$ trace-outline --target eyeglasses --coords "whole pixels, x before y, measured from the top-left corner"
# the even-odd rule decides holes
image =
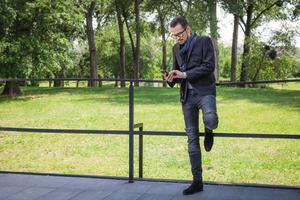
[[[175,39],[179,38],[177,37],[182,38],[184,34],[185,30],[186,32],[186,27],[184,30],[176,34],[172,34],[171,32],[170,36],[174,39]]]

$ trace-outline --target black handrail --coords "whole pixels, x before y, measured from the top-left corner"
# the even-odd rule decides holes
[[[107,134],[128,135],[130,131],[126,130],[96,130],[68,129],[55,129],[33,128],[27,128],[5,127],[0,127],[0,131],[10,132],[35,133],[41,133],[58,134],[62,133],[67,134],[103,134],[103,135]],[[297,133],[293,134],[270,134],[264,133],[266,134],[250,133],[225,133],[215,132],[214,137],[237,138],[258,138],[281,139],[300,139],[300,134]],[[146,131],[142,130],[142,135],[153,136],[186,136],[186,132],[166,131]],[[134,135],[140,135],[141,130],[137,131],[133,131]],[[200,136],[204,136],[204,132],[200,132]],[[140,129],[142,127],[136,127],[136,126],[133,128],[138,128]]]
[[[34,81],[99,81],[112,82],[116,81],[133,82],[157,83],[164,83],[167,81],[163,80],[155,80],[135,79],[122,79],[104,78],[98,79],[100,78],[94,78],[96,79],[90,78],[14,78],[5,78],[1,79],[0,77],[0,82],[4,82],[11,81],[15,82]],[[248,81],[233,82],[227,81],[223,81],[216,83],[217,86],[226,85],[230,86],[235,85],[240,85],[259,84],[282,83],[295,82],[300,82],[300,78],[294,78],[296,79],[276,80],[268,80]]]
[[[131,184],[134,180],[134,135],[137,134],[139,135],[139,178],[142,179],[143,177],[143,135],[149,135],[182,136],[186,136],[185,132],[173,132],[151,131],[143,131],[143,123],[134,124],[134,89],[133,82],[162,82],[164,81],[146,80],[137,80],[127,79],[130,83],[129,88],[129,131],[121,130],[89,130],[67,129],[53,129],[31,128],[2,127],[0,127],[0,131],[13,132],[29,132],[58,133],[93,134],[129,134],[129,175],[128,180]],[[253,133],[255,134],[245,133],[216,133],[215,136],[218,137],[228,137],[251,138],[265,138],[288,139],[300,139],[300,134],[288,134],[290,135],[282,134],[261,134]],[[264,83],[276,83],[282,80],[277,80],[275,81],[256,81],[255,84]],[[86,80],[99,80],[114,81],[119,80],[124,81],[124,79],[110,79],[112,80],[104,79],[83,79]],[[234,84],[252,84],[255,82],[234,82]],[[295,80],[283,80],[286,82],[296,82],[300,81],[300,79]],[[16,81],[16,79],[0,79],[0,83],[2,80],[9,81]],[[53,80],[67,80],[65,79],[50,79]],[[139,131],[134,131],[135,128],[139,128]],[[199,135],[203,136],[204,132]],[[43,80],[41,79],[33,79],[36,80]],[[21,81],[18,78],[17,81]],[[33,80],[32,78],[27,80]],[[231,84],[230,82],[225,84]]]
[[[134,176],[134,154],[133,156],[134,150],[133,148],[134,144],[133,135],[139,135],[139,154],[138,158],[139,162],[139,174],[138,178],[143,180],[143,135],[152,136],[186,136],[185,132],[178,132],[156,131],[143,131],[143,123],[138,123],[133,126],[134,129],[139,127],[139,131],[131,131],[131,132],[124,130],[91,130],[69,129],[52,129],[30,128],[26,128],[4,127],[0,127],[0,131],[10,132],[35,133],[46,133],[51,134],[55,133],[55,134],[59,133],[70,134],[104,134],[104,135],[108,134],[129,135],[129,175],[128,179],[129,183],[133,183],[135,179]],[[215,137],[223,137],[246,138],[261,138],[282,139],[300,139],[300,134],[269,134],[235,133],[215,133]],[[200,136],[204,136],[204,132],[200,132]]]

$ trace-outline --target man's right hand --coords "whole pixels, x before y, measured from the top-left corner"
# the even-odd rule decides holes
[[[167,72],[163,74],[165,80],[169,82],[172,82],[173,80],[173,75],[174,74],[170,73]]]

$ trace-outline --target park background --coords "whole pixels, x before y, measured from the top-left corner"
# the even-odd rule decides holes
[[[193,0],[181,1],[136,0],[132,1],[106,0],[85,1],[75,0],[58,1],[43,0],[39,1],[3,0],[0,4],[0,78],[97,78],[162,79],[160,70],[170,70],[172,65],[171,49],[174,43],[168,35],[168,22],[176,15],[185,15],[195,33],[211,36],[216,48],[218,63],[216,73],[217,81],[248,81],[282,79],[293,79],[299,77],[299,1],[232,1],[228,0],[216,1]],[[0,127],[17,127],[128,130],[128,89],[125,82],[85,81],[74,82],[57,80],[48,82],[30,80],[12,84],[2,81],[0,88],[3,94],[0,98]],[[1,132],[0,137],[0,170],[127,176],[128,137],[122,136],[23,134]],[[300,185],[300,146],[296,140],[264,139],[239,139],[217,138],[213,152],[208,154],[203,151],[204,180],[212,181]],[[218,87],[217,96],[220,125],[216,132],[300,134],[300,87],[298,82],[286,84],[264,84],[239,87]],[[144,123],[144,130],[171,131],[183,131],[183,120],[179,101],[178,88],[171,89],[159,84],[135,84],[135,121]],[[181,137],[169,137],[145,136],[145,177],[179,179],[191,179],[185,139]],[[4,88],[13,87],[13,94],[7,96],[9,89]],[[231,25],[231,31],[227,28],[224,36],[223,27]],[[226,16],[231,17],[232,22],[222,20]],[[274,30],[267,25],[274,24]]]

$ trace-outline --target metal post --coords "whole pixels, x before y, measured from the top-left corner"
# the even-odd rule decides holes
[[[133,183],[134,169],[134,90],[133,83],[134,82],[130,81],[129,92],[129,183]]]
[[[139,178],[143,178],[143,126],[142,126],[140,127],[139,128]]]

